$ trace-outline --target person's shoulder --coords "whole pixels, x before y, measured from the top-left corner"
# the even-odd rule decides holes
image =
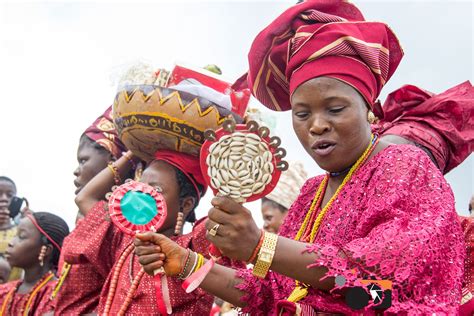
[[[414,145],[410,144],[389,144],[375,156],[380,159],[397,160],[401,160],[413,163],[409,158],[417,159],[415,161],[431,161],[431,160],[426,152]]]
[[[308,191],[311,191],[314,187],[319,185],[323,179],[325,175],[318,175],[313,177],[312,177],[307,180],[306,181],[301,188],[301,194],[302,194]]]
[[[403,171],[404,173],[408,173],[410,171],[422,172],[435,172],[440,173],[438,168],[430,158],[427,153],[414,145],[408,144],[390,144],[378,153],[372,158],[372,165],[378,168],[382,167],[386,174]]]
[[[207,220],[207,216],[206,216],[194,222],[192,231],[186,234],[181,235],[173,238],[180,246],[192,248],[194,250],[203,253],[207,253],[207,250],[210,244],[206,237],[206,228],[205,224]]]
[[[474,218],[469,216],[467,217],[463,216],[459,216],[459,219],[461,223],[461,226],[465,235],[466,239],[469,239],[474,238]]]
[[[0,284],[0,298],[4,297],[9,291],[17,287],[21,281],[17,280],[9,282],[2,284]]]

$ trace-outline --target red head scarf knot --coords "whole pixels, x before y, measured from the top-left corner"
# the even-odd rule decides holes
[[[440,94],[436,95],[412,85],[406,85],[389,94],[382,108],[381,122],[373,128],[383,135],[397,135],[410,140],[427,148],[432,154],[440,170],[445,174],[464,161],[474,149],[474,88],[468,80]]]
[[[400,62],[403,55],[401,47],[395,35],[385,24],[377,22],[365,22],[361,13],[354,5],[344,1],[306,1],[288,9],[259,34],[253,42],[249,55],[248,85],[256,98],[267,107],[274,110],[283,111],[291,109],[290,97],[299,85],[313,78],[324,76],[341,80],[358,90],[370,107],[375,102],[382,88],[392,75]]]

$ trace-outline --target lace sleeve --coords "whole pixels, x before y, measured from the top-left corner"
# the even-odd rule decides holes
[[[254,277],[251,270],[247,269],[238,269],[236,276],[244,281],[236,287],[246,293],[242,299],[248,305],[241,311],[255,315],[268,315],[274,310],[276,302],[286,298],[287,294],[294,288],[294,281],[276,273],[270,271],[264,280]],[[300,195],[290,208],[284,223],[281,227],[279,235],[290,238],[294,236],[300,224],[303,217],[302,215],[310,204],[315,191],[322,178],[320,175],[307,181],[301,189]]]
[[[376,169],[364,194],[368,196],[366,208],[361,211],[357,225],[356,234],[361,234],[346,244],[314,244],[308,247],[307,251],[317,253],[319,258],[309,267],[324,266],[330,270],[325,277],[337,277],[334,293],[342,293],[336,290],[361,285],[359,280],[373,278],[380,280],[389,280],[393,281],[392,306],[388,312],[406,312],[417,314],[431,314],[435,312],[455,314],[460,300],[465,250],[460,224],[455,211],[453,194],[448,184],[426,155],[420,153],[406,156],[402,159],[395,157]],[[306,301],[310,303],[312,299],[310,294]]]
[[[67,238],[66,248],[64,246],[64,260],[69,263],[74,264],[88,263],[92,264],[95,268],[102,276],[107,277],[115,261],[113,255],[118,252],[123,234],[115,228],[108,215],[107,203],[103,200],[94,205],[92,209],[84,219],[80,222],[76,228]]]
[[[246,294],[242,297],[242,301],[246,303],[246,307],[242,309],[242,313],[248,313],[251,315],[270,315],[274,309],[276,302],[285,298],[285,293],[289,292],[288,291],[286,282],[280,282],[281,276],[271,271],[267,275],[263,280],[253,276],[251,269],[239,269],[236,274],[236,276],[244,281],[235,287],[242,291]]]

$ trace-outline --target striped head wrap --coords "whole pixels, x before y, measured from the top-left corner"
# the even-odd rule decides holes
[[[370,107],[374,104],[382,88],[392,75],[400,62],[403,55],[402,49],[396,37],[386,24],[378,22],[365,22],[361,13],[354,5],[344,1],[307,1],[296,5],[286,11],[256,36],[249,53],[249,70],[247,78],[248,84],[255,97],[268,108],[279,111],[291,110],[290,98],[293,92],[303,83],[313,78],[325,76],[337,79],[355,88],[364,98]]]
[[[117,159],[121,157],[123,152],[126,152],[127,150],[125,146],[119,138],[114,125],[112,115],[112,105],[107,110],[92,123],[92,125],[87,128],[84,134],[92,140],[107,150],[113,157]]]

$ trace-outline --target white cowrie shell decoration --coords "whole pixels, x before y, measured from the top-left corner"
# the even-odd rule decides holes
[[[282,148],[278,147],[281,141],[278,137],[273,137],[268,141],[269,129],[265,127],[260,127],[256,122],[250,121],[247,125],[248,130],[244,131],[239,130],[235,132],[235,125],[227,124],[225,130],[232,134],[226,134],[219,138],[214,137],[214,143],[209,146],[209,155],[206,160],[208,167],[208,173],[211,177],[210,185],[219,192],[219,195],[228,196],[238,202],[244,202],[253,195],[262,193],[268,184],[272,181],[275,168],[274,162],[278,163],[282,161],[272,152]],[[278,151],[279,157],[284,156],[285,150]],[[276,166],[280,170],[286,165],[281,163]]]

